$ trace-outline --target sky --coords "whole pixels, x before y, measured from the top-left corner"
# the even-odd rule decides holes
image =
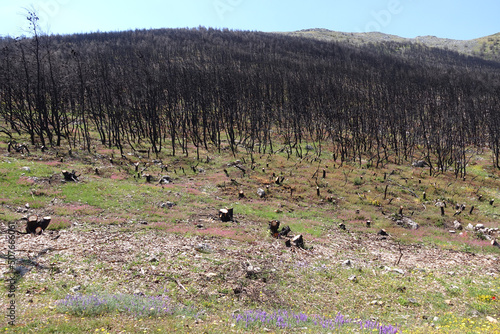
[[[292,31],[313,28],[323,28],[336,31],[349,32],[367,32],[376,31],[408,38],[428,35],[446,38],[465,40],[487,36],[500,32],[500,0],[494,0],[286,0],[96,0],[0,0],[0,36],[7,37],[30,36],[28,22],[26,16],[27,9],[35,9],[40,19],[39,23],[43,32],[50,34],[63,34],[116,31],[157,28],[189,28],[206,27],[269,32]]]

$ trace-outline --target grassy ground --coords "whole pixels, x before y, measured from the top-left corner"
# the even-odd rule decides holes
[[[12,222],[22,231],[24,215],[52,216],[50,227],[42,236],[18,235],[15,244],[17,275],[11,276],[7,264],[7,242],[3,242],[1,269],[3,284],[0,301],[5,314],[10,301],[16,301],[16,325],[1,324],[3,332],[36,333],[142,333],[163,332],[202,333],[251,332],[306,333],[396,331],[410,333],[500,333],[500,283],[499,279],[500,249],[492,246],[488,235],[465,229],[468,224],[499,228],[500,172],[491,168],[487,156],[478,156],[472,161],[466,179],[456,179],[452,172],[431,176],[428,169],[388,163],[378,170],[367,165],[345,164],[341,166],[326,153],[318,157],[311,152],[301,159],[283,154],[253,156],[243,153],[233,156],[228,153],[202,152],[202,158],[162,156],[150,159],[130,154],[121,157],[116,151],[99,148],[91,154],[74,150],[70,156],[64,149],[33,152],[28,156],[7,152],[5,140],[0,143],[0,218],[3,231]],[[272,239],[266,227],[273,218],[290,227],[293,234],[304,235],[306,250],[287,248],[283,240]],[[420,224],[419,230],[409,230],[395,224],[402,207],[402,215]],[[223,207],[234,208],[234,222],[220,222],[217,211]],[[80,182],[64,182],[61,170],[76,170]],[[7,280],[16,277],[16,298],[9,298]],[[138,172],[153,175],[153,181],[148,183],[135,170],[134,163],[139,163]],[[173,182],[161,185],[158,181],[162,175],[169,175]],[[444,201],[447,205],[444,216],[435,204]],[[456,213],[455,204],[467,206],[460,214]],[[263,199],[257,195],[258,187],[267,191]],[[390,234],[386,238],[377,234],[382,228]],[[459,221],[464,229],[456,230],[453,221]],[[71,305],[62,302],[70,297],[76,299]]]

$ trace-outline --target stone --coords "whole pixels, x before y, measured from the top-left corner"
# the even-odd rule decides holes
[[[403,270],[395,268],[395,269],[390,270],[395,273],[397,273],[401,275],[404,275],[405,273]]]
[[[474,230],[474,226],[470,223],[469,223],[466,228],[466,230],[473,231]]]
[[[417,230],[419,227],[418,223],[417,223],[406,217],[404,217],[400,220],[398,220],[397,219],[396,224],[403,227],[404,228],[412,230]]]
[[[81,290],[81,285],[76,285],[78,286],[75,286],[71,288],[70,289],[71,292],[74,293],[80,290]]]
[[[347,260],[343,262],[343,265],[347,266],[351,266],[351,261],[349,260]]]
[[[496,319],[492,317],[488,316],[486,318],[489,322],[497,324],[499,321]]]
[[[263,188],[258,188],[257,193],[260,198],[266,197],[265,196],[265,190],[261,189]]]
[[[421,161],[416,161],[412,163],[412,166],[418,168],[422,168],[426,166],[427,165],[425,161],[419,160]]]
[[[200,244],[196,246],[195,249],[196,250],[199,252],[206,253],[210,253],[211,251],[211,247],[209,245],[205,244]]]
[[[458,221],[456,221],[458,220],[454,221],[453,225],[455,230],[462,230],[463,228],[462,224]]]
[[[484,229],[485,225],[484,227],[484,224],[476,224],[475,229],[475,230],[479,230]]]
[[[145,294],[138,289],[136,289],[133,294],[137,296],[145,296]]]
[[[164,203],[162,203],[160,204],[160,208],[169,208],[169,209],[175,206],[176,204],[172,202],[168,201]]]
[[[357,276],[355,275],[353,275],[349,277],[348,280],[349,280],[356,283],[357,281]]]

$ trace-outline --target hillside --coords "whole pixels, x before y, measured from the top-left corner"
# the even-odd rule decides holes
[[[414,43],[392,41],[362,45],[266,33],[197,28],[146,30],[0,40],[0,234],[7,242],[0,243],[0,307],[12,323],[1,327],[4,333],[374,333],[500,333],[500,218],[500,63]]]
[[[489,60],[500,61],[500,33],[480,38],[469,40],[456,40],[440,38],[433,36],[422,36],[414,38],[406,38],[377,32],[367,33],[349,33],[332,31],[325,29],[308,29],[287,33],[288,35],[305,37],[318,39],[324,41],[337,41],[349,43],[355,45],[365,45],[371,43],[391,42],[406,43],[414,43],[436,48],[458,52],[467,55],[480,57]]]

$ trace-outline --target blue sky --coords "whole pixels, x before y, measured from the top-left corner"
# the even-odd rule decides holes
[[[203,26],[207,27],[259,31],[292,31],[310,28],[324,28],[337,31],[352,32],[362,32],[375,31],[411,38],[425,35],[465,40],[486,36],[500,32],[500,0],[494,0],[306,0],[136,0],[84,0],[0,0],[0,36],[8,36],[15,37],[25,35],[28,27],[24,8],[36,8],[41,19],[40,24],[44,31],[54,34],[59,34],[151,28],[179,28]]]

